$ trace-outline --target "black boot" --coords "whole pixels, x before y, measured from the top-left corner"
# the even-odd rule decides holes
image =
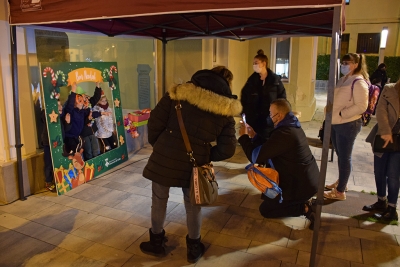
[[[140,245],[140,249],[143,253],[148,254],[154,256],[161,257],[166,255],[165,249],[164,247],[164,243],[168,241],[165,237],[165,232],[163,229],[161,234],[154,234],[149,228],[150,240],[151,241],[146,242],[142,242]]]
[[[200,242],[200,238],[196,239],[190,239],[188,235],[186,236],[187,252],[187,261],[191,263],[195,263],[201,258],[205,251],[205,247],[203,243]]]
[[[385,200],[378,199],[378,201],[373,204],[369,205],[365,205],[362,210],[367,211],[371,211],[375,210],[380,211],[385,211],[387,208],[387,202],[386,198]]]
[[[312,230],[314,229],[315,216],[316,206],[316,202],[314,201],[307,201],[305,204],[306,207],[307,205],[307,213],[304,209],[304,215],[310,222],[309,229]]]
[[[387,205],[387,209],[382,213],[373,215],[378,219],[380,219],[386,221],[398,220],[398,215],[396,209],[396,207],[388,206]]]

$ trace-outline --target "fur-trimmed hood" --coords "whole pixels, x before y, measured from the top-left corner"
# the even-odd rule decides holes
[[[192,83],[184,83],[186,84],[175,85],[171,87],[168,91],[169,95],[172,100],[179,100],[186,101],[202,110],[216,114],[226,116],[232,116],[239,115],[242,110],[242,106],[239,100],[220,95],[213,92],[209,90],[197,86]]]

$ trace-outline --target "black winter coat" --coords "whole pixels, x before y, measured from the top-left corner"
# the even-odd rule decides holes
[[[69,113],[71,118],[71,127],[69,130],[65,129],[65,137],[70,137],[77,138],[81,133],[83,129],[85,122],[85,118],[89,115],[90,111],[90,109],[79,109],[74,107],[75,103],[76,95],[77,94],[73,92],[72,91],[68,97],[67,103],[64,108],[63,110],[63,114],[61,116],[64,118],[67,113]]]
[[[313,196],[318,190],[318,184],[319,170],[315,160],[310,150],[306,136],[302,128],[282,126],[273,130],[270,138],[263,144],[256,162],[262,164],[271,159],[275,168],[279,174],[279,185],[282,190],[283,200],[307,200]],[[238,140],[241,145],[250,162],[253,149],[261,144],[253,143],[248,135],[243,135]]]
[[[372,75],[370,77],[370,82],[375,84],[376,80],[380,80],[381,82],[381,88],[383,88],[387,82],[388,79],[387,76],[386,70],[378,69],[376,69]]]
[[[193,164],[189,160],[179,126],[175,107],[176,100],[180,100],[183,120],[197,165],[201,166],[212,161],[219,161],[227,159],[233,156],[236,148],[235,127],[234,115],[238,115],[242,108],[239,101],[232,97],[228,83],[220,76],[210,71],[200,71],[191,78],[198,86],[192,83],[188,83],[172,87],[151,112],[148,122],[148,140],[153,147],[153,151],[143,172],[144,177],[162,185],[170,187],[189,187]],[[210,145],[216,140],[216,145]]]
[[[286,98],[286,91],[281,81],[281,77],[267,68],[268,74],[264,85],[262,85],[262,81],[259,74],[255,72],[249,77],[241,92],[241,103],[243,107],[242,113],[245,113],[247,122],[254,130],[257,133],[264,136],[263,132],[264,132],[266,128],[270,128],[268,132],[273,130],[273,124],[269,117],[269,110],[271,102],[279,98]]]

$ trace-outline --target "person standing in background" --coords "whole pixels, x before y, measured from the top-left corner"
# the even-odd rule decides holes
[[[396,210],[399,192],[400,180],[400,151],[393,151],[395,152],[374,153],[374,172],[378,199],[376,203],[364,206],[362,210],[369,211],[382,211],[380,213],[375,214],[375,217],[386,221],[398,220],[398,214]],[[400,80],[395,84],[389,84],[385,86],[377,106],[376,112],[377,124],[375,125],[366,139],[366,141],[374,145],[375,136],[378,135],[385,141],[384,147],[393,142],[392,134],[400,134]]]
[[[379,79],[381,82],[380,87],[381,89],[384,87],[388,80],[386,70],[386,65],[383,63],[381,63],[371,76],[370,79],[371,83],[374,84],[375,84],[374,79],[375,81]]]
[[[334,93],[334,97],[332,115],[332,123],[331,140],[338,157],[338,163],[339,175],[338,179],[335,183],[325,186],[325,189],[330,191],[325,193],[324,197],[328,199],[345,200],[346,196],[347,185],[352,168],[352,153],[356,137],[361,130],[362,124],[361,114],[365,112],[368,105],[368,97],[369,93],[367,81],[368,75],[365,58],[363,54],[350,53],[343,56],[340,68],[341,72],[344,76],[338,81]],[[361,79],[356,81],[354,79]]]
[[[253,68],[254,72],[248,79],[241,92],[241,103],[243,107],[242,113],[246,114],[246,121],[253,129],[262,140],[268,139],[274,127],[270,114],[269,110],[271,102],[279,98],[283,98],[286,99],[286,91],[281,81],[281,77],[268,68],[268,58],[260,48],[253,60]]]

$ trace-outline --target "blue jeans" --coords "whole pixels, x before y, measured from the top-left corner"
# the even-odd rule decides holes
[[[162,232],[166,216],[167,203],[169,196],[169,187],[164,186],[154,182],[152,182],[152,197],[151,218],[151,222],[152,226],[151,230],[154,234],[158,234]],[[189,188],[182,188],[184,196],[184,204],[186,212],[186,218],[189,238],[194,239],[200,238],[200,232],[202,219],[200,206],[195,206],[191,205],[190,200],[189,194],[190,190]]]
[[[362,123],[361,119],[359,119],[354,121],[342,124],[332,125],[331,137],[332,143],[336,151],[338,159],[339,179],[339,183],[337,187],[337,191],[344,192],[349,179],[352,168],[352,152],[354,145],[355,140],[359,132],[361,131]]]
[[[398,198],[400,182],[400,152],[395,152],[391,153],[383,153],[382,157],[374,156],[374,170],[377,193],[378,197],[386,197],[386,184],[388,189],[388,203],[396,206]]]
[[[84,156],[85,160],[88,160],[99,155],[100,154],[100,150],[98,140],[98,138],[94,136],[96,135],[90,135],[83,138],[84,143],[83,144],[84,152]]]

